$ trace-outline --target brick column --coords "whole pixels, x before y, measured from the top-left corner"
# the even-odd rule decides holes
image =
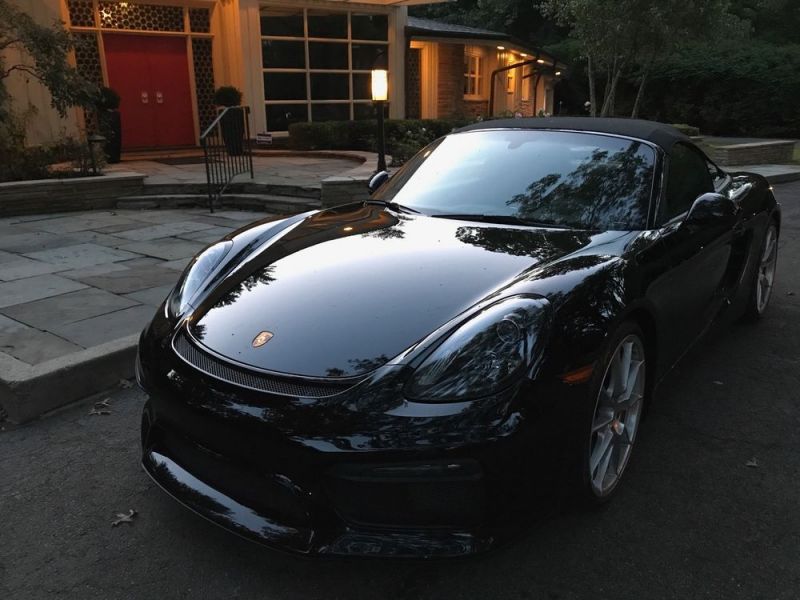
[[[451,44],[439,43],[438,48],[438,89],[437,118],[445,118],[464,114],[464,102],[463,98],[464,82],[464,44]]]

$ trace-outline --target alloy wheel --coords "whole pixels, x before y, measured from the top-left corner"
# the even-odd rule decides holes
[[[592,491],[600,499],[610,494],[618,483],[630,457],[640,420],[644,395],[646,370],[644,345],[637,334],[629,334],[621,340],[608,362],[597,400],[592,424],[588,463]]]
[[[763,250],[758,269],[756,285],[756,309],[759,314],[763,313],[767,306],[773,289],[777,258],[777,231],[774,224],[768,228],[764,243]]]

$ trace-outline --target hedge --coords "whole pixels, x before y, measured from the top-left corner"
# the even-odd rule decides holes
[[[357,121],[332,121],[309,123],[294,123],[289,126],[289,148],[297,150],[355,150],[376,151],[377,147],[376,137],[377,125],[376,120],[359,120]],[[459,127],[470,123],[466,120],[428,119],[385,120],[386,152],[391,155],[396,163],[402,163],[427,144]]]

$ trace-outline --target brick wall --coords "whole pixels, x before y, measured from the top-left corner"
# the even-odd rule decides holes
[[[409,48],[408,53],[406,67],[406,118],[413,119],[417,119],[421,117],[421,49],[417,48]]]
[[[450,44],[440,43],[438,47],[438,88],[437,115],[440,119],[464,114],[464,101],[463,97],[464,85],[464,44]]]
[[[486,118],[488,114],[488,100],[473,100],[463,99],[463,110],[465,117],[474,119],[479,116]]]

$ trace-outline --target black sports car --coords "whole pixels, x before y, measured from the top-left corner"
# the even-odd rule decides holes
[[[669,369],[722,312],[758,318],[768,306],[775,270],[781,211],[762,176],[721,171],[689,139],[667,125],[635,120],[555,118],[500,120],[470,126],[432,143],[389,178],[378,173],[370,201],[257,222],[210,246],[195,258],[140,339],[136,378],[149,396],[141,424],[143,467],[163,489],[200,515],[256,541],[303,554],[416,556],[469,554],[492,547],[530,513],[533,500],[566,486],[590,502],[606,501],[617,488],[634,446],[644,405]]]

